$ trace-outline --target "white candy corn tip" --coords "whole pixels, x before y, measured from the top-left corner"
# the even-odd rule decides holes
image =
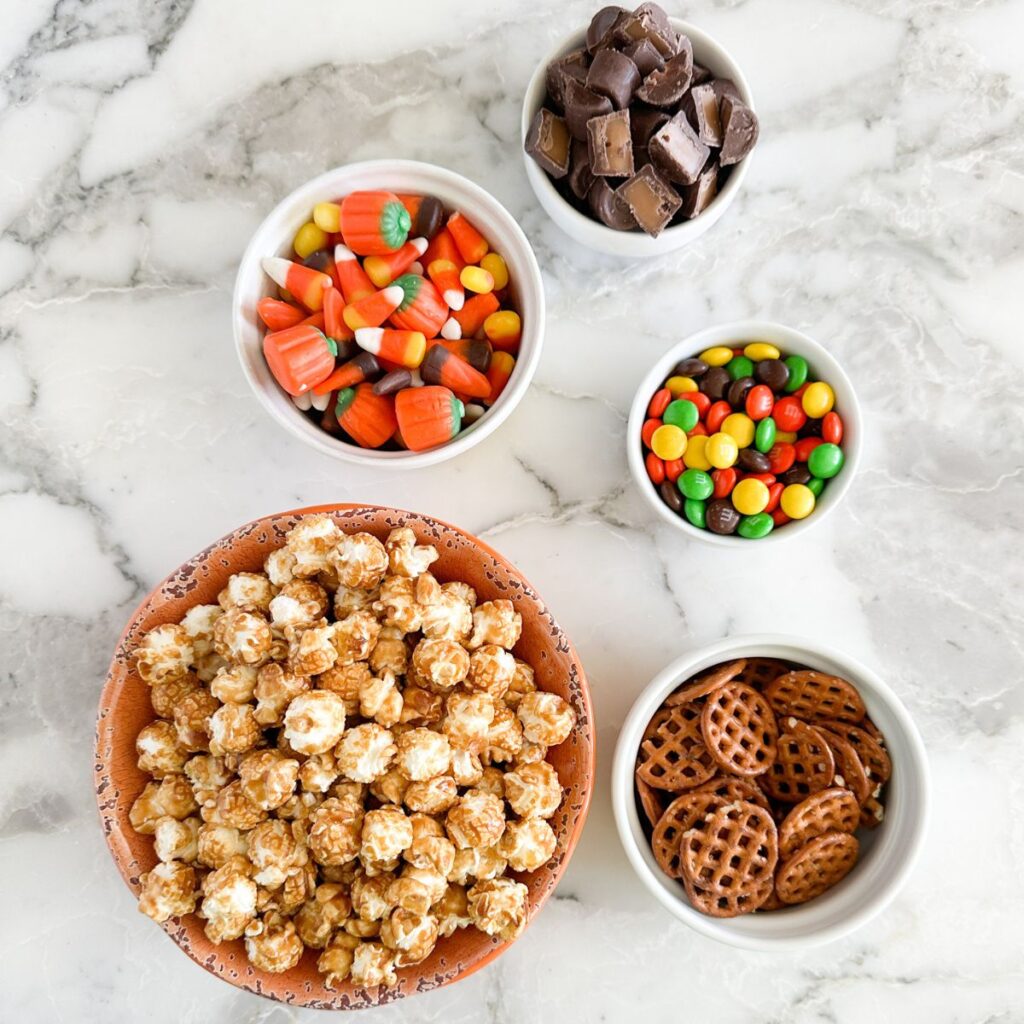
[[[313,394],[311,396],[311,402],[312,408],[318,411],[325,411],[330,403],[331,393],[329,392],[321,395]]]
[[[262,260],[261,264],[264,271],[275,283],[281,287],[285,287],[288,272],[292,265],[292,262],[282,257],[267,257]]]
[[[356,343],[364,350],[372,354],[377,355],[380,351],[384,329],[377,327],[375,328],[362,328],[355,330],[354,334]]]
[[[462,335],[461,324],[454,318],[449,318],[444,324],[440,331],[441,336],[446,340],[452,341],[461,339]]]
[[[355,256],[349,248],[340,243],[336,245],[334,252],[334,257],[335,263],[351,261],[355,259]]]
[[[463,308],[465,300],[465,295],[463,290],[449,289],[444,292],[442,297],[451,310],[458,311]]]
[[[382,290],[382,294],[389,304],[393,305],[397,308],[405,299],[405,292],[401,285],[392,285]]]
[[[308,411],[312,406],[312,399],[313,397],[311,392],[306,392],[297,396],[292,396],[291,400],[296,408],[304,412]]]
[[[411,244],[417,251],[421,255],[425,252],[428,246],[428,240],[424,237],[419,237],[411,240]]]

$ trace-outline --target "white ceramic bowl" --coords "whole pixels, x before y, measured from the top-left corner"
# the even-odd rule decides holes
[[[233,303],[233,325],[236,348],[245,375],[261,404],[281,426],[316,450],[349,462],[379,467],[416,468],[439,463],[468,450],[489,435],[509,416],[526,392],[539,360],[545,325],[545,306],[542,279],[533,250],[517,222],[493,196],[461,175],[435,165],[405,160],[381,160],[352,164],[330,170],[296,189],[276,206],[257,229],[242,258],[235,284]],[[512,291],[522,318],[523,332],[515,369],[501,396],[488,413],[446,444],[424,452],[366,450],[326,433],[300,412],[272,377],[262,353],[263,328],[256,314],[256,304],[263,296],[276,294],[276,287],[260,268],[263,257],[289,254],[295,231],[310,218],[315,203],[336,199],[356,190],[374,188],[435,195],[449,208],[463,212],[480,230],[508,264]]]
[[[806,335],[783,325],[761,320],[746,320],[710,328],[692,335],[665,352],[643,379],[633,400],[626,432],[628,461],[632,475],[639,489],[659,517],[688,535],[718,545],[766,544],[798,536],[818,523],[842,500],[855,477],[862,451],[862,422],[859,404],[851,382],[835,359],[823,346]],[[736,535],[721,535],[696,527],[669,509],[661,499],[646,472],[641,432],[650,400],[678,362],[716,345],[733,345],[755,341],[771,342],[785,355],[800,355],[808,361],[814,379],[828,382],[835,393],[835,409],[843,421],[843,468],[826,486],[811,515],[802,520],[792,520],[759,540],[751,541]]]
[[[562,197],[551,180],[524,150],[523,154],[528,180],[545,211],[564,232],[582,245],[602,253],[631,258],[653,257],[682,248],[702,235],[718,221],[738,194],[748,170],[753,153],[734,166],[722,189],[704,211],[694,219],[665,229],[657,238],[640,231],[616,231],[579,212]],[[731,78],[746,104],[753,109],[754,105],[749,85],[737,63],[720,44],[696,26],[677,18],[669,18],[672,26],[689,37],[692,43],[695,62],[704,65],[717,77]],[[521,116],[521,142],[524,143],[535,114],[543,104],[546,93],[545,70],[553,60],[584,45],[587,25],[558,43],[537,67],[526,90]]]
[[[913,867],[925,837],[929,805],[929,779],[926,752],[918,732],[902,702],[876,673],[847,655],[817,641],[778,635],[754,635],[724,639],[691,651],[670,664],[647,685],[630,710],[619,734],[612,771],[613,809],[620,838],[631,864],[652,895],[673,915],[705,936],[745,949],[772,951],[810,947],[838,939],[858,928],[883,910],[901,889]],[[858,863],[843,881],[817,899],[796,907],[726,919],[708,917],[691,907],[680,884],[661,873],[643,833],[634,795],[634,765],[643,731],[666,696],[686,679],[720,662],[747,656],[773,657],[798,663],[848,679],[858,688],[872,720],[884,734],[894,769],[886,790],[886,818],[876,830],[860,829],[861,851]]]

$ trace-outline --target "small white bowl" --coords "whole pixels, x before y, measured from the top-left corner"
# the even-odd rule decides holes
[[[862,451],[862,421],[859,403],[851,382],[833,356],[819,343],[802,333],[783,325],[761,320],[745,320],[710,328],[690,336],[667,351],[642,380],[632,404],[626,432],[628,462],[635,482],[649,504],[662,519],[688,535],[717,545],[761,545],[798,536],[821,521],[845,496],[856,474]],[[641,433],[649,402],[676,363],[716,345],[731,346],[756,341],[771,342],[786,355],[800,355],[808,361],[814,379],[828,382],[835,395],[835,410],[843,421],[843,468],[827,484],[813,512],[804,520],[792,520],[760,539],[752,541],[736,535],[720,535],[694,526],[683,517],[673,512],[661,499],[646,472]]]
[[[485,439],[509,416],[527,391],[539,361],[545,325],[545,305],[542,278],[533,250],[517,222],[493,196],[461,175],[435,165],[407,160],[379,160],[352,164],[330,170],[296,189],[276,206],[257,229],[242,258],[234,288],[233,324],[236,349],[245,375],[261,404],[281,426],[319,452],[353,463],[378,467],[419,468],[451,459]],[[260,264],[264,257],[289,254],[296,229],[309,220],[315,203],[336,199],[356,190],[377,189],[436,195],[449,209],[461,211],[474,223],[506,261],[523,328],[515,369],[501,396],[487,414],[444,445],[423,452],[366,450],[328,434],[300,412],[272,377],[261,350],[264,329],[257,316],[256,305],[261,297],[277,294],[276,287],[264,273]]]
[[[801,638],[770,634],[727,638],[691,651],[670,664],[647,685],[631,708],[620,731],[612,771],[612,799],[617,828],[628,859],[646,887],[670,913],[705,936],[744,949],[771,951],[805,948],[836,940],[860,927],[884,909],[904,885],[920,851],[926,833],[930,787],[926,752],[919,734],[904,705],[877,674],[854,659],[825,644]],[[844,881],[813,901],[790,908],[721,919],[704,915],[691,906],[680,884],[661,873],[644,834],[634,796],[634,766],[644,728],[667,695],[686,679],[720,662],[751,656],[772,657],[794,662],[847,679],[858,688],[872,720],[884,735],[894,770],[885,792],[885,819],[876,830],[860,829],[861,850],[858,863]]]
[[[657,256],[682,248],[702,235],[720,219],[739,192],[748,170],[752,154],[733,166],[724,186],[707,208],[694,219],[665,229],[658,237],[652,237],[641,231],[616,231],[578,211],[563,198],[547,175],[523,149],[523,154],[528,180],[545,211],[564,232],[582,245],[602,253],[629,258],[639,258]],[[747,106],[755,109],[749,84],[734,59],[717,41],[694,25],[678,18],[669,18],[673,28],[691,38],[695,62],[707,67],[715,76],[732,80]],[[553,60],[585,45],[586,29],[585,25],[558,43],[537,67],[525,92],[521,121],[521,141],[524,146],[534,116],[543,104],[546,94],[546,69]]]

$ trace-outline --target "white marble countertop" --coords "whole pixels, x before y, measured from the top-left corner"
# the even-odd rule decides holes
[[[132,904],[99,833],[91,783],[94,708],[112,646],[131,608],[159,578],[221,533],[260,514],[322,501],[351,500],[411,507],[461,524],[512,558],[539,589],[578,647],[591,679],[599,728],[599,778],[587,831],[556,897],[512,951],[464,983],[375,1012],[374,1022],[667,1021],[1015,1021],[1024,1010],[1022,594],[1022,296],[1024,292],[1024,3],[963,0],[704,0],[668,7],[717,35],[746,69],[762,119],[762,138],[742,197],[722,222],[684,254],[629,266],[579,250],[546,219],[528,188],[518,149],[520,96],[537,59],[595,8],[595,2],[387,3],[129,0],[22,0],[4,5],[0,121],[0,739],[0,1019],[18,1021],[278,1022],[319,1019],[235,990],[197,969]],[[812,952],[775,956],[738,952],[699,937],[661,911],[630,871],[613,829],[607,778],[616,731],[636,692],[684,644],[764,629],[817,634],[877,667],[908,704],[929,746],[936,797],[929,844],[907,888],[884,915],[848,939]],[[511,209],[532,240],[545,275],[550,323],[536,383],[511,419],[489,440],[450,464],[403,476],[354,468],[312,453],[276,428],[246,389],[228,327],[234,267],[252,229],[282,194],[333,164],[390,155],[437,161],[480,181]],[[623,426],[633,390],[651,360],[673,340],[712,324],[758,314],[807,330],[832,348],[859,388],[868,426],[863,470],[843,508],[794,546],[724,551],[690,542],[656,522],[627,479]]]

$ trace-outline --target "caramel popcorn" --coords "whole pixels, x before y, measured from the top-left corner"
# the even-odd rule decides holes
[[[379,588],[375,587],[368,590],[354,588],[339,584],[334,594],[333,605],[335,619],[340,621],[353,612],[362,611],[372,611],[374,604],[379,598]]]
[[[293,580],[282,587],[269,603],[268,609],[272,626],[279,630],[304,628],[311,626],[326,615],[329,605],[329,599],[326,590],[317,583],[309,580]]]
[[[189,751],[206,751],[209,747],[209,721],[214,712],[220,707],[220,702],[206,690],[199,688],[186,694],[174,708],[173,719],[179,744]]]
[[[329,690],[342,698],[345,704],[346,715],[356,717],[360,712],[361,694],[373,678],[369,665],[363,661],[351,665],[341,666],[336,665],[317,677],[316,684],[320,689]]]
[[[392,762],[397,750],[390,731],[376,724],[366,723],[347,730],[338,745],[336,753],[341,773],[353,781],[368,783],[384,774]]]
[[[549,861],[554,854],[557,843],[556,836],[547,821],[541,818],[528,818],[523,820],[508,822],[497,847],[498,851],[508,862],[510,869],[519,872],[529,872],[537,869]]]
[[[200,605],[194,606],[186,613],[181,622],[191,642],[193,650],[193,665],[214,651],[214,630],[216,622],[223,614],[224,609],[219,605]]]
[[[454,866],[456,851],[453,843],[442,835],[423,835],[415,838],[403,854],[403,858],[414,867],[429,869],[447,878]]]
[[[290,643],[288,665],[291,672],[297,676],[305,676],[318,675],[325,672],[333,666],[337,660],[337,651],[332,641],[334,626],[321,619],[319,623],[296,634]]]
[[[463,643],[473,630],[473,606],[462,591],[448,589],[451,584],[445,584],[433,602],[420,610],[420,626],[425,637],[434,640],[447,640]]]
[[[175,707],[187,696],[201,689],[200,683],[196,675],[190,673],[171,679],[167,679],[154,683],[150,688],[150,699],[154,712],[159,718],[172,720]]]
[[[303,791],[314,793],[325,793],[341,774],[333,751],[325,751],[308,757],[302,764],[298,772],[298,779]]]
[[[198,858],[198,835],[201,824],[200,818],[191,817],[180,820],[166,815],[157,821],[154,833],[154,848],[160,860],[166,862],[178,860],[191,863]]]
[[[441,695],[421,688],[417,686],[408,685],[402,693],[402,711],[400,717],[400,722],[411,726],[424,725],[431,725],[440,721],[444,713],[444,700]]]
[[[267,812],[249,799],[243,790],[241,780],[236,780],[220,791],[216,800],[214,813],[209,820],[245,831],[253,828],[267,817]]]
[[[248,704],[229,704],[221,705],[211,716],[208,723],[211,753],[217,756],[232,753],[244,753],[254,748],[262,737],[262,731],[256,719],[254,708]]]
[[[446,827],[448,835],[458,849],[476,848],[494,845],[500,839],[505,827],[504,809],[501,800],[492,794],[478,790],[468,790],[448,812],[446,818]]]
[[[381,585],[379,596],[372,606],[377,615],[383,615],[383,625],[395,628],[404,633],[411,633],[421,629],[423,618],[423,608],[417,599],[416,581],[401,576],[388,576]]]
[[[331,553],[330,563],[336,571],[339,583],[347,587],[367,590],[378,586],[383,579],[388,568],[388,556],[384,545],[369,533],[361,532],[342,536]]]
[[[305,518],[290,531],[285,546],[294,559],[291,569],[293,576],[305,578],[312,577],[331,567],[331,556],[343,535],[330,517],[325,515],[319,515]]]
[[[414,578],[428,571],[431,565],[439,556],[436,548],[431,545],[417,545],[415,533],[412,529],[405,527],[393,529],[389,535],[385,545],[389,560],[390,571],[396,575]]]
[[[360,919],[367,922],[379,922],[395,905],[388,899],[388,891],[395,877],[389,873],[380,873],[374,876],[370,876],[361,871],[354,880],[351,887],[351,896],[353,908]]]
[[[396,679],[389,671],[378,677],[371,677],[365,680],[360,690],[359,710],[362,717],[372,719],[382,726],[389,727],[395,726],[401,718],[404,702],[402,694],[398,688]]]
[[[317,863],[327,866],[344,864],[355,859],[360,850],[363,814],[356,812],[343,801],[336,798],[328,798],[316,809],[312,816],[308,839],[309,849]]]
[[[195,754],[184,765],[184,772],[192,786],[195,799],[200,807],[215,801],[219,791],[233,779],[233,772],[229,770],[223,758],[205,754]]]
[[[489,693],[496,701],[501,699],[509,689],[515,674],[515,658],[503,648],[493,644],[486,644],[473,652],[470,658],[470,666],[467,684],[467,688],[473,691],[483,691]]]
[[[369,668],[378,675],[388,672],[397,677],[405,675],[408,667],[409,655],[403,633],[394,626],[382,626],[375,645],[369,656]]]
[[[192,788],[186,776],[180,774],[166,775],[160,783],[152,782],[148,783],[129,811],[129,820],[134,830],[142,834],[154,834],[158,820],[168,815],[179,820],[186,818],[198,809]]]
[[[258,677],[258,671],[254,666],[233,664],[222,667],[209,683],[210,693],[218,700],[225,703],[246,704],[253,699]]]
[[[294,580],[294,568],[296,564],[296,559],[293,553],[285,546],[272,552],[264,562],[264,571],[274,586],[283,587],[290,583]]]
[[[181,773],[189,757],[189,752],[179,744],[177,730],[170,722],[159,720],[143,728],[138,735],[136,742],[139,769],[159,779],[169,774]]]
[[[345,886],[334,883],[324,883],[316,887],[313,897],[301,906],[294,920],[299,937],[306,946],[316,949],[325,949],[332,934],[348,917],[352,910],[352,903]]]
[[[379,942],[363,942],[355,949],[351,971],[352,982],[360,987],[369,988],[381,985],[392,986],[397,985],[397,977],[395,973],[394,954]]]
[[[139,676],[147,683],[152,684],[177,678],[187,673],[195,656],[190,636],[183,625],[165,624],[154,628],[145,635],[135,651],[135,661]]]
[[[345,707],[343,699],[329,690],[314,690],[295,697],[289,704],[284,717],[285,736],[292,748],[302,755],[309,755],[322,753],[333,748],[341,740],[345,724]]]
[[[526,924],[528,891],[525,885],[508,878],[498,878],[478,882],[468,891],[467,898],[470,919],[476,927],[490,935],[499,937],[505,941],[512,941],[521,933]]]
[[[458,800],[458,788],[454,778],[449,775],[439,775],[426,780],[410,783],[404,792],[403,799],[407,807],[412,811],[427,814],[444,814]]]
[[[257,701],[256,718],[262,726],[278,726],[282,724],[285,710],[293,698],[310,689],[310,680],[303,676],[296,675],[279,664],[274,663],[259,668],[254,695]]]
[[[464,886],[475,880],[486,880],[501,876],[507,868],[507,862],[495,846],[480,849],[472,848],[456,850],[452,866],[447,875],[449,881]]]
[[[444,732],[450,742],[452,747],[477,752],[485,746],[488,733],[495,714],[495,706],[493,698],[487,693],[468,693],[454,692],[446,700],[446,717],[443,723]]]
[[[418,867],[408,864],[402,870],[401,875],[393,881],[389,887],[387,896],[390,903],[416,913],[424,914],[442,897],[447,886],[447,878],[431,867]]]
[[[140,876],[141,892],[139,899],[139,910],[159,923],[165,922],[171,918],[193,913],[198,896],[196,871],[180,860],[157,864],[151,871]]]
[[[523,742],[523,729],[515,713],[506,704],[498,704],[495,710],[495,714],[487,734],[485,757],[491,762],[502,763],[512,761],[522,748]]]
[[[248,835],[248,857],[254,868],[253,879],[258,885],[271,889],[279,888],[295,870],[305,864],[307,857],[305,846],[300,846],[295,840],[292,829],[287,822],[280,820],[268,820],[257,825]]]
[[[472,924],[468,909],[468,900],[465,886],[456,884],[449,884],[443,897],[433,908],[439,923],[439,936],[444,937],[450,937],[458,929],[468,927]]]
[[[523,696],[536,690],[535,674],[531,666],[516,657],[515,662],[515,670],[511,684],[503,696],[505,704],[515,711]]]
[[[393,805],[386,805],[378,809],[367,811],[364,816],[359,857],[365,865],[394,861],[411,845],[413,838],[413,828],[408,818],[400,807]]]
[[[518,705],[517,714],[522,724],[525,737],[529,740],[550,747],[562,743],[570,734],[575,723],[575,717],[570,705],[558,695],[552,693],[535,691],[524,696]]]
[[[247,835],[236,828],[210,823],[204,823],[199,828],[197,838],[197,859],[200,864],[212,868],[220,868],[235,856],[246,856],[248,846]]]
[[[271,629],[266,619],[260,615],[238,609],[231,609],[217,620],[214,630],[214,646],[216,653],[230,662],[257,666],[263,664],[269,656],[272,640]]]
[[[293,795],[300,768],[299,762],[277,750],[259,750],[248,754],[239,764],[238,773],[242,792],[257,807],[268,811],[278,808]]]
[[[446,736],[421,727],[412,729],[398,737],[397,744],[396,765],[410,781],[420,781],[432,778],[446,772],[450,764],[451,752],[449,742]]]
[[[324,977],[324,983],[328,989],[336,988],[339,984],[349,977],[354,959],[355,950],[361,945],[360,939],[345,932],[334,934],[318,961],[318,970]]]
[[[495,767],[489,765],[483,769],[480,780],[473,789],[478,792],[488,793],[500,800],[504,800],[504,776],[502,771]]]
[[[203,897],[199,913],[208,921],[204,929],[208,938],[215,944],[241,937],[256,914],[257,886],[248,873],[249,864],[243,857],[235,857],[207,875],[203,883]]]
[[[304,950],[304,945],[297,932],[294,922],[278,913],[272,911],[259,921],[247,928],[245,934],[245,944],[246,952],[251,964],[258,969],[272,973],[281,973],[290,969],[298,963]]]
[[[452,640],[433,640],[425,638],[419,642],[413,652],[412,663],[418,678],[424,686],[437,693],[446,694],[470,675],[471,659],[464,647]]]
[[[425,959],[433,950],[439,935],[439,924],[437,918],[430,914],[418,914],[398,907],[382,923],[380,937],[383,944],[396,953],[395,966],[400,967],[418,963]]]
[[[270,602],[274,596],[274,588],[267,576],[262,574],[243,572],[231,576],[217,598],[219,604],[225,612],[234,609],[265,614],[269,611]]]
[[[539,761],[518,766],[504,775],[505,796],[513,811],[522,818],[536,817],[543,818],[550,818],[561,804],[563,791],[555,769],[545,761]]]
[[[500,599],[479,604],[472,612],[473,632],[467,646],[471,650],[475,650],[485,645],[493,644],[511,650],[519,640],[522,628],[522,619],[510,600]]]

